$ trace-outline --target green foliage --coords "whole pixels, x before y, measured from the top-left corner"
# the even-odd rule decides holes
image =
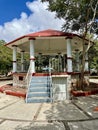
[[[72,30],[77,30],[81,29],[84,33],[85,29],[89,30],[89,29],[91,30],[90,26],[89,26],[91,22],[93,22],[93,24],[91,24],[92,27],[94,23],[94,21],[92,21],[92,20],[94,16],[94,20],[98,18],[98,6],[96,9],[97,0],[42,0],[42,2],[44,2],[48,1],[49,3],[49,7],[48,9],[52,12],[56,12],[56,16],[59,18],[63,18],[65,21],[64,26],[63,24],[63,29],[68,31],[69,29]]]
[[[92,46],[89,50],[89,61],[90,69],[93,69],[94,68],[98,70],[98,41],[96,41],[94,45],[95,46]],[[93,52],[95,53],[92,53]]]
[[[0,40],[0,73],[5,74],[12,69],[12,50],[5,46],[4,47],[5,42],[2,40]]]

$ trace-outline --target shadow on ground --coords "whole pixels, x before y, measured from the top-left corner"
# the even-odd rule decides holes
[[[58,122],[50,123],[45,123],[47,122],[43,123],[37,122],[39,123],[32,123],[28,126],[23,127],[19,126],[16,127],[15,130],[65,130],[64,125],[63,124]]]

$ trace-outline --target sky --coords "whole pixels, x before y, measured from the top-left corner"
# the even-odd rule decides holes
[[[19,37],[32,32],[36,32],[42,30],[48,29],[52,29],[61,30],[62,24],[63,26],[64,21],[63,19],[59,19],[55,17],[55,12],[51,12],[47,10],[48,6],[48,3],[46,2],[43,3],[38,0],[0,0],[0,40],[6,40],[4,41],[9,42]]]

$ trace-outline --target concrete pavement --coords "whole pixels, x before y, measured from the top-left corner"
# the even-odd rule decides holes
[[[53,103],[40,103],[26,104],[24,99],[9,95],[3,94],[5,93],[0,93],[0,130],[98,130],[98,111],[94,111],[97,106],[98,106],[98,95],[94,95],[87,97],[80,97],[71,101],[65,101]],[[13,81],[0,81],[0,86],[11,83]]]
[[[81,97],[76,100],[71,101],[67,101],[52,103],[40,103],[26,104],[24,100],[24,99],[13,96],[7,95],[0,93],[0,130],[51,130],[89,130],[98,130],[98,111],[94,111],[94,109],[97,105],[98,107],[98,96],[96,95],[88,97]]]

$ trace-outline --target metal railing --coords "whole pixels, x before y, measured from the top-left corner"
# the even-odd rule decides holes
[[[53,102],[53,97],[52,84],[52,78],[51,73],[51,69],[48,69],[48,74],[50,75],[46,77],[49,77],[47,78],[47,82],[49,89],[51,102]]]
[[[31,69],[31,63],[30,65],[25,79],[27,88],[29,87],[32,76]]]
[[[23,70],[24,68],[23,72],[27,72],[29,67],[29,62],[27,61],[26,60],[23,64],[24,64],[24,67]],[[21,68],[22,64],[20,61],[18,61],[17,64],[17,72],[22,72]]]
[[[32,76],[31,69],[31,63],[30,65],[25,79],[27,90],[26,98],[26,102],[27,104],[27,99],[29,88]]]

